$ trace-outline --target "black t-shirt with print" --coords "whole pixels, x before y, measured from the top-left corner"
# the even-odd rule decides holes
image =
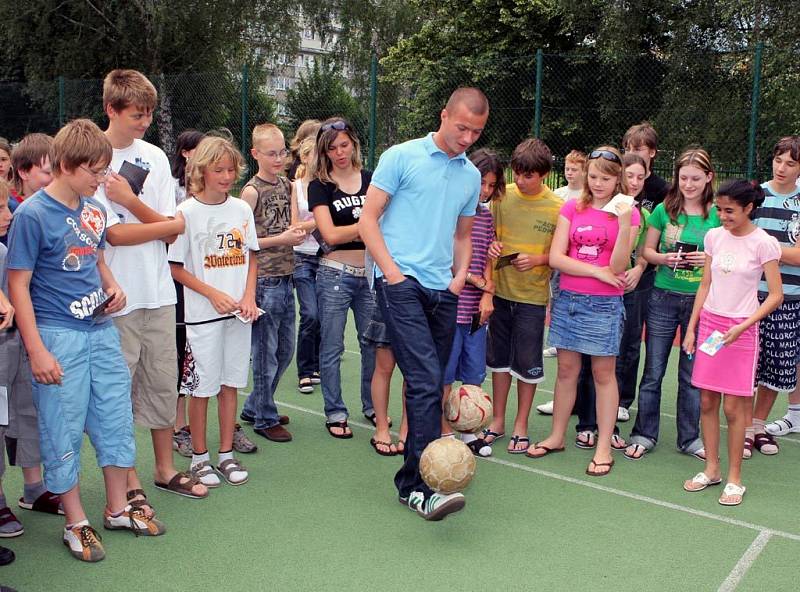
[[[317,179],[313,180],[308,186],[308,198],[309,210],[313,212],[316,207],[324,205],[328,207],[334,226],[347,226],[358,223],[366,198],[366,193],[371,181],[372,172],[362,169],[361,174],[362,185],[356,194],[349,194],[342,191],[333,183],[324,183]],[[361,241],[354,241],[344,244],[336,245],[335,250],[364,250],[366,245]]]
[[[669,183],[655,173],[651,173],[646,179],[641,193],[639,197],[639,201],[642,207],[643,207],[652,213],[657,205],[663,202],[669,187]]]

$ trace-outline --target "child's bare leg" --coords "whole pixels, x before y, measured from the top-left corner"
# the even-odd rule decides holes
[[[208,397],[192,397],[189,402],[189,420],[190,430],[192,434],[192,448],[195,453],[203,453],[208,451],[206,440]]]
[[[536,388],[536,384],[524,382],[518,379],[517,382],[518,407],[513,428],[513,435],[517,435],[523,437],[527,437],[529,416],[533,401]],[[529,442],[522,442],[516,446],[513,442],[508,445],[510,450],[512,446],[516,449],[523,450],[527,449]]]
[[[441,419],[441,432],[443,435],[452,433],[453,429],[447,420],[443,412]],[[444,405],[446,401],[452,390],[452,384],[446,384],[443,389],[442,406],[444,410]]]
[[[233,444],[233,435],[236,418],[237,402],[237,389],[229,386],[223,385],[218,396],[218,412],[220,432],[220,451],[228,451],[232,450]]]
[[[179,396],[176,405],[176,417],[174,427],[174,431],[178,431],[186,425],[186,396]]]
[[[611,439],[616,421],[619,402],[618,388],[615,371],[616,357],[612,356],[592,356],[592,372],[595,384],[596,396],[596,413],[598,428],[597,444],[594,459],[596,463],[606,463],[612,460],[611,446]]]
[[[728,449],[729,457],[728,482],[741,485],[741,474],[742,456],[744,444],[746,421],[746,409],[751,407],[750,397],[724,395],[723,408],[728,426]]]
[[[701,393],[701,433],[706,454],[705,467],[704,471],[706,476],[713,480],[717,479],[721,476],[719,455],[720,443],[720,432],[719,409],[721,397],[720,393],[703,389]],[[741,460],[741,450],[739,456]]]
[[[80,493],[79,484],[68,491],[60,494],[62,504],[65,514],[65,521],[67,525],[72,525],[86,519],[86,515],[83,508],[80,498]],[[127,469],[122,469],[123,473],[122,478],[123,487],[124,489]],[[125,494],[123,490],[123,500]]]
[[[391,380],[395,364],[395,360],[391,349],[386,347],[377,347],[376,352],[375,368],[371,383],[371,391],[376,424],[374,438],[375,442],[384,442],[391,443],[391,437],[389,425],[388,408]],[[397,452],[394,444],[379,445],[379,450],[383,452]]]
[[[397,449],[399,454],[403,454],[408,432],[408,425],[406,409],[406,388],[407,388],[405,380],[403,380],[401,389],[402,395],[401,399],[402,401],[402,414],[399,432]]]
[[[33,467],[22,467],[23,479],[25,484],[31,484],[39,482],[43,480],[41,467],[42,466],[38,465]]]
[[[111,513],[116,513],[121,511],[127,506],[126,493],[126,486],[128,482],[128,476],[130,473],[127,468],[112,466],[107,466],[102,468],[103,472],[106,493],[107,507]],[[64,499],[62,494],[62,503]],[[75,523],[74,522],[67,520],[71,523]]]
[[[555,387],[553,416],[551,433],[546,439],[540,442],[538,447],[532,444],[528,452],[536,457],[535,450],[539,449],[539,456],[543,452],[541,447],[555,449],[563,447],[565,435],[576,397],[578,379],[581,366],[581,354],[577,352],[563,349],[559,349],[557,354],[558,360],[557,378]]]
[[[508,395],[512,382],[512,378],[509,372],[492,372],[492,391],[493,419],[488,429],[499,434],[505,433],[505,417]],[[491,436],[486,438],[487,444],[492,444],[495,439]]]

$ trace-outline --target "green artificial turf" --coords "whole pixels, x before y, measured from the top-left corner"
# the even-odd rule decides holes
[[[156,538],[136,537],[126,532],[101,531],[108,558],[94,566],[75,561],[60,542],[62,519],[14,509],[27,530],[22,537],[0,541],[18,553],[16,563],[0,569],[0,581],[22,592],[52,590],[253,590],[310,591],[333,590],[421,591],[480,590],[717,590],[763,528],[777,530],[740,582],[739,590],[791,589],[794,560],[800,550],[800,513],[795,511],[800,438],[781,438],[782,453],[772,458],[757,454],[744,464],[743,474],[748,490],[742,507],[726,509],[717,503],[720,487],[689,495],[682,490],[682,482],[702,469],[702,462],[676,452],[674,417],[662,416],[660,445],[641,462],[628,462],[615,452],[616,464],[610,476],[594,479],[583,474],[592,453],[573,447],[574,428],[570,427],[566,451],[537,461],[504,453],[508,438],[497,443],[493,460],[479,460],[465,510],[438,523],[427,523],[397,502],[392,477],[402,460],[377,456],[368,443],[371,432],[360,414],[357,343],[350,323],[342,369],[343,389],[355,435],[352,440],[334,440],[325,432],[320,387],[311,396],[297,393],[294,366],[286,373],[277,395],[281,412],[290,414],[294,442],[277,444],[249,434],[260,447],[256,455],[240,455],[250,471],[250,482],[240,487],[222,486],[206,500],[191,500],[155,490],[149,484],[153,464],[148,433],[138,428],[139,470],[159,517],[168,525],[167,535]],[[103,488],[89,444],[84,445],[83,498],[93,525],[102,526]],[[664,383],[662,412],[673,416],[677,373],[673,360]],[[3,484],[9,501],[21,495],[21,472],[10,467]],[[534,405],[551,399],[556,360],[546,362],[547,381],[540,386]],[[547,435],[551,419],[532,412],[530,436],[533,442]],[[398,372],[390,408],[397,428],[400,416]],[[507,417],[511,428],[515,400],[513,389]],[[626,438],[634,422],[619,425]],[[179,467],[188,467],[188,460],[175,455]],[[786,398],[780,398],[775,412],[782,412]],[[211,448],[218,436],[210,430]]]

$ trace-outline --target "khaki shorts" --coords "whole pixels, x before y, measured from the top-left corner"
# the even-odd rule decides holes
[[[164,429],[173,427],[176,416],[177,385],[175,305],[170,305],[155,309],[138,309],[113,319],[120,336],[123,353],[132,378],[132,400],[134,421],[137,425],[151,429]]]

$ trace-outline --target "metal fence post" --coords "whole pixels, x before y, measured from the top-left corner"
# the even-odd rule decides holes
[[[249,67],[246,63],[242,68],[241,99],[241,153],[247,155],[249,151],[248,143],[249,113]]]
[[[373,52],[371,59],[370,78],[370,98],[369,121],[369,140],[368,163],[368,168],[373,171],[375,167],[376,146],[377,110],[377,69],[378,63],[377,54]]]
[[[65,126],[65,85],[63,76],[58,76],[58,114],[59,128]]]
[[[541,92],[542,82],[543,60],[543,52],[541,48],[536,51],[536,69],[535,92],[535,107],[533,133],[535,138],[540,138],[541,132]]]
[[[761,74],[761,66],[763,47],[763,42],[758,42],[756,45],[753,66],[753,83],[751,105],[751,111],[748,146],[747,177],[750,179],[754,178],[756,154],[756,138],[758,123]]]

